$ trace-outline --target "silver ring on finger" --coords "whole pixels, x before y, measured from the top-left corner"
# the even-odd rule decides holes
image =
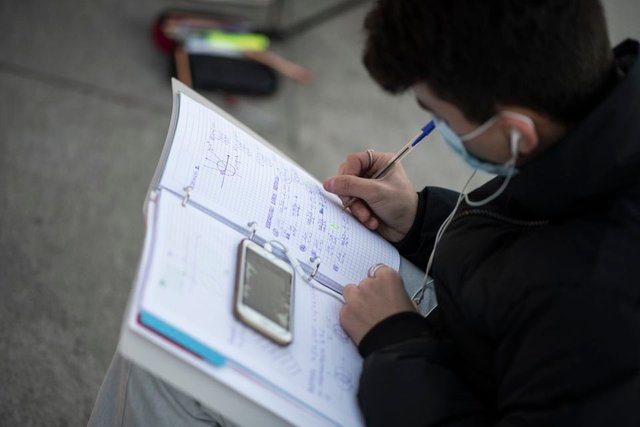
[[[372,149],[367,149],[367,151],[366,151],[368,155],[369,160],[369,164],[367,168],[367,170],[372,168],[371,167],[373,166],[373,152],[376,150]]]
[[[367,273],[368,277],[371,278],[375,278],[375,274],[379,268],[380,269],[382,267],[386,267],[386,265],[382,263],[378,263],[370,267]]]

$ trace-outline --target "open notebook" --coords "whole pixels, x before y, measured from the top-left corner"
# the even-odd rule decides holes
[[[178,357],[289,423],[301,425],[361,425],[355,396],[361,364],[357,351],[339,324],[340,302],[310,285],[298,274],[295,279],[294,341],[283,349],[234,319],[232,308],[238,244],[252,233],[259,243],[274,239],[283,243],[309,273],[317,267],[314,277],[316,284],[340,293],[344,285],[361,281],[371,265],[381,262],[398,269],[400,261],[398,252],[378,235],[368,230],[343,210],[337,198],[325,192],[318,181],[259,137],[200,96],[174,80],[174,101],[172,118],[164,150],[149,191],[145,207],[147,227],[144,249],[125,327]]]

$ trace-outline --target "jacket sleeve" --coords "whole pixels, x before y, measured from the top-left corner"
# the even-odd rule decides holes
[[[418,192],[418,207],[416,216],[411,228],[404,239],[395,244],[400,254],[420,268],[425,269],[430,252],[438,229],[453,209],[456,203],[459,193],[439,187],[426,187],[420,192]]]
[[[572,425],[593,426],[613,425],[620,427],[640,425],[640,413],[636,410],[640,399],[640,314],[635,299],[625,302],[607,293],[596,295],[574,289],[551,286],[523,296],[520,302],[515,301],[493,319],[498,327],[495,358],[497,389],[497,396],[477,396],[460,372],[460,355],[452,343],[426,323],[430,321],[417,315],[409,320],[390,317],[374,327],[361,341],[360,350],[365,358],[358,395],[359,403],[367,425],[372,426],[390,425],[459,427],[466,426]]]
[[[402,313],[389,317],[374,327],[363,339],[358,348],[365,359],[359,385],[358,400],[367,426],[381,426],[398,425],[410,427],[417,426],[478,427],[490,425],[490,420],[483,405],[478,401],[456,369],[459,364],[455,348],[451,342],[438,334],[431,323],[439,317],[437,307],[427,320],[416,313]]]

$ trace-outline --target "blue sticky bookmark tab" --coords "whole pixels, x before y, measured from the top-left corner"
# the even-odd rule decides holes
[[[144,311],[140,312],[140,322],[174,342],[201,357],[206,361],[216,366],[223,366],[226,362],[226,358],[222,355],[198,341],[194,339],[155,316]]]

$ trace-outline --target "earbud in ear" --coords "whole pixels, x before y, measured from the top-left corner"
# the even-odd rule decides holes
[[[522,137],[522,135],[518,129],[512,127],[511,132],[510,138],[511,154],[513,158],[517,157],[518,153],[518,147],[520,140]]]

